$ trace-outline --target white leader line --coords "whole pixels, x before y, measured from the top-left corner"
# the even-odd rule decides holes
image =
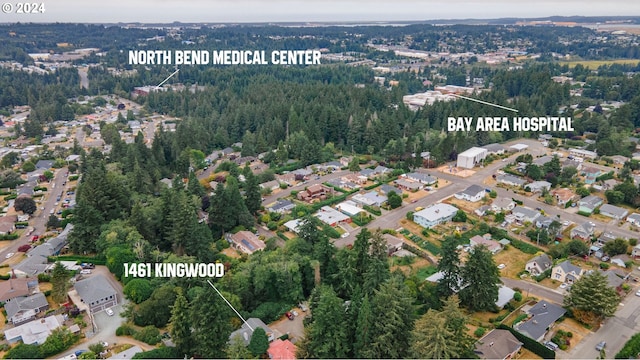
[[[517,114],[518,110],[511,108],[495,104],[476,99],[463,96],[455,94],[450,94],[453,95],[453,96],[472,101],[500,108],[516,112]]]
[[[164,80],[161,83],[157,85],[155,89],[159,89],[162,85],[174,75],[178,72],[179,72],[179,69],[178,69],[170,75]]]
[[[226,303],[238,316],[250,329],[251,331],[255,331],[254,330],[249,324],[240,314],[230,303],[218,290],[212,283],[210,280],[206,280],[209,284],[218,294]]]

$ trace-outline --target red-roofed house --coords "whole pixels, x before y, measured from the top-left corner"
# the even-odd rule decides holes
[[[277,340],[271,342],[267,351],[268,355],[270,359],[279,360],[289,360],[296,359],[296,346],[288,340],[275,339]]]

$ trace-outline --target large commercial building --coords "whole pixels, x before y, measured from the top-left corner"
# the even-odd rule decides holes
[[[488,153],[487,149],[477,147],[473,147],[459,154],[457,160],[457,167],[467,169],[471,169],[481,162],[484,158],[485,159]]]

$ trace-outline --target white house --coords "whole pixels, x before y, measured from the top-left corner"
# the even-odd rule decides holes
[[[475,184],[468,187],[464,190],[453,195],[458,199],[473,202],[477,202],[484,198],[486,192],[484,188]]]
[[[414,213],[414,221],[421,226],[426,228],[430,228],[438,224],[443,223],[452,219],[459,209],[455,207],[448,204],[438,203],[424,209]]]

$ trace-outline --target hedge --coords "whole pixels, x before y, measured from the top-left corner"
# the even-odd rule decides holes
[[[335,229],[327,224],[323,224],[323,232],[328,236],[331,238],[337,239],[340,238],[340,233]]]
[[[555,359],[556,355],[554,351],[548,348],[542,344],[527,336],[517,331],[510,327],[503,324],[499,324],[496,328],[510,331],[517,339],[523,343],[523,347],[528,350],[545,359]]]
[[[10,234],[0,235],[0,240],[15,240],[19,238],[19,234],[13,233],[14,234]]]
[[[531,254],[535,254],[543,250],[533,245],[517,239],[510,239],[512,247],[513,246],[524,253]]]
[[[380,209],[377,209],[367,205],[365,205],[364,204],[363,209],[375,215],[380,216],[382,215],[382,213]]]
[[[277,236],[286,241],[290,240],[286,236],[283,232],[279,231],[275,233],[277,234]]]

